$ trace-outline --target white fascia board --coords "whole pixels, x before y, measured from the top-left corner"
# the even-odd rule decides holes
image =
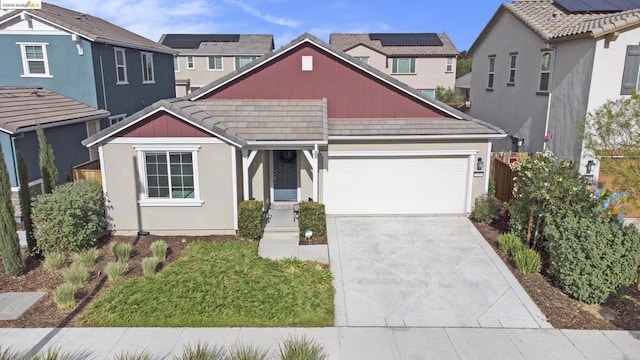
[[[382,140],[450,140],[472,140],[501,139],[507,137],[509,134],[471,134],[467,135],[396,135],[388,135],[378,136],[374,135],[364,136],[329,136],[329,140],[339,141],[340,140],[375,140],[373,141]]]
[[[427,150],[423,151],[328,151],[328,157],[402,157],[414,157],[437,156],[457,156],[464,157],[478,154],[479,150]]]
[[[303,147],[312,149],[317,145],[327,145],[327,141],[248,141],[246,147],[254,149],[256,148],[265,149],[281,149],[298,148]]]
[[[90,38],[72,30],[58,24],[42,18],[25,10],[15,16],[20,16],[24,13],[28,14],[29,16],[49,25],[63,30],[64,31],[70,34],[75,34],[85,39],[93,42],[94,40]],[[5,22],[14,18],[16,17],[11,17],[13,18],[6,19]]]

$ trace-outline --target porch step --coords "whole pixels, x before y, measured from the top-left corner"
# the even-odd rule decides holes
[[[298,203],[296,202],[284,202],[277,201],[279,202],[274,202],[270,204],[270,209],[273,210],[292,210],[294,205]]]

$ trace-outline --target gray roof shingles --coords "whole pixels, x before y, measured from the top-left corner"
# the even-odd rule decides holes
[[[174,47],[173,49],[179,51],[180,54],[209,55],[242,55],[261,56],[273,50],[274,48],[273,35],[261,34],[240,34],[239,37],[238,42],[216,42],[202,41],[197,49],[182,49]],[[202,37],[206,37],[205,33]],[[167,35],[165,34],[163,38]]]
[[[370,40],[369,34],[347,33],[331,33],[329,43],[336,48],[342,51],[346,51],[359,45],[364,45],[388,56],[457,56],[459,52],[445,33],[437,34],[443,44],[442,46],[382,46],[381,40]]]
[[[34,126],[41,124],[50,124],[63,121],[79,119],[95,119],[107,117],[111,114],[108,111],[97,109],[63,96],[55,92],[39,87],[0,87],[0,128],[11,133],[19,132],[23,128]]]
[[[170,48],[97,17],[43,2],[41,9],[16,10],[0,16],[0,23],[15,16],[21,12],[25,11],[37,17],[67,29],[95,42],[127,47],[143,50],[164,53],[176,53]]]

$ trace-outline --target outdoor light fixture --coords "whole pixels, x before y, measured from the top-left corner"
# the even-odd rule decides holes
[[[484,162],[482,158],[478,158],[477,161],[477,165],[476,167],[477,171],[482,171],[484,166]]]
[[[518,148],[522,147],[525,143],[525,138],[518,138],[517,140],[517,144]]]
[[[304,234],[305,238],[308,240],[310,240],[313,234],[313,233],[311,229],[307,229]]]
[[[591,174],[596,164],[593,160],[589,160],[586,165],[586,172],[587,174]]]

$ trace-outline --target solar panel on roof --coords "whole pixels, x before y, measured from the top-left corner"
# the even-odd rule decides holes
[[[566,10],[570,12],[616,12],[636,9],[640,9],[640,0],[555,0],[554,2]]]
[[[163,40],[162,44],[169,47],[179,49],[198,49],[201,42],[239,42],[240,34],[167,34]]]
[[[377,40],[381,41],[382,46],[442,46],[443,44],[439,37],[436,33],[372,33],[368,35],[371,40]]]

